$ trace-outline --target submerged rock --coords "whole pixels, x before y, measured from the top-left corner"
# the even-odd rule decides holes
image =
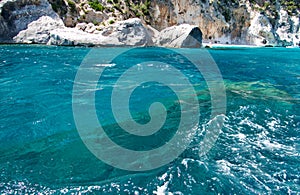
[[[202,33],[200,29],[196,26],[187,24],[183,24],[181,25],[169,27],[163,30],[159,33],[159,37],[157,39],[157,44],[160,46],[169,47],[182,48],[186,48],[186,47],[190,48],[194,48],[201,47],[202,45]]]
[[[43,16],[38,19],[38,20],[33,22],[29,24],[27,29],[22,31],[18,33],[18,35],[13,38],[14,41],[18,43],[35,43],[44,44],[48,43],[48,42],[50,38],[50,32],[55,29],[60,29],[64,28],[64,25],[62,20],[58,18],[54,19],[48,16]]]

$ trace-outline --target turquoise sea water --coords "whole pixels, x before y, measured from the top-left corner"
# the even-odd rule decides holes
[[[106,131],[119,144],[130,149],[145,150],[162,145],[171,138],[178,123],[180,116],[173,92],[168,88],[152,83],[146,84],[134,92],[130,101],[133,118],[142,124],[149,122],[149,115],[145,114],[151,101],[159,101],[168,106],[170,115],[164,128],[170,131],[150,138],[137,139],[140,137],[118,136],[117,126],[110,111],[109,99],[112,85],[130,65],[159,58],[176,67],[188,77],[194,85],[200,105],[201,114],[199,127],[191,144],[180,156],[170,163],[158,169],[142,172],[134,172],[117,169],[100,161],[86,148],[77,132],[72,111],[72,91],[76,73],[82,61],[91,49],[87,48],[10,45],[1,45],[0,50],[0,192],[6,194],[21,193],[70,193],[74,192],[89,193],[140,194],[166,193],[181,194],[235,194],[261,194],[268,193],[295,194],[300,193],[300,49],[280,48],[243,48],[211,49],[209,52],[221,71],[226,89],[227,101],[227,111],[224,125],[217,141],[209,153],[203,157],[199,157],[199,145],[209,119],[211,101],[207,85],[194,67],[187,63],[158,48],[141,48],[126,56],[122,56],[112,64],[108,64],[100,84],[102,88],[96,92],[96,107],[99,118],[105,126]],[[119,50],[114,48],[99,49],[108,55]],[[197,53],[198,49],[181,49],[186,52]],[[169,58],[160,58],[165,55]]]

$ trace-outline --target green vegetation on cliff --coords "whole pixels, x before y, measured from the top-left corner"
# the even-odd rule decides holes
[[[52,6],[53,10],[59,14],[63,18],[68,14],[75,18],[79,18],[78,21],[83,22],[90,22],[87,12],[90,12],[89,7],[98,12],[102,12],[110,18],[106,23],[112,23],[109,21],[112,17],[116,21],[136,17],[143,19],[146,23],[151,24],[155,19],[154,13],[156,9],[155,6],[162,4],[166,6],[169,10],[164,13],[169,15],[167,20],[172,20],[172,16],[170,14],[174,8],[170,0],[119,0],[107,0],[103,1],[95,0],[49,0]],[[256,10],[267,17],[274,27],[279,19],[279,13],[280,9],[285,9],[290,16],[300,15],[300,0],[245,0],[248,1],[253,10]],[[198,4],[201,14],[205,15],[207,12],[207,5],[221,15],[227,23],[231,23],[237,20],[235,11],[244,7],[247,2],[236,0],[216,0],[212,1],[208,0],[202,0],[198,1],[188,2],[192,4]],[[237,19],[241,22],[247,22],[247,17]],[[84,13],[84,15],[79,15],[80,13]],[[185,14],[183,9],[182,15]],[[100,20],[96,23],[102,22]]]
[[[69,6],[72,13],[76,12],[76,5],[73,1],[69,0],[67,0],[67,2]]]
[[[256,6],[257,4],[260,8],[258,9],[262,12],[266,12],[268,11],[274,14],[276,14],[276,12],[281,4],[282,8],[287,11],[289,15],[297,15],[297,11],[298,13],[300,10],[300,0],[249,0],[249,1],[252,6]]]
[[[96,11],[104,11],[105,7],[97,0],[91,0],[87,3]]]

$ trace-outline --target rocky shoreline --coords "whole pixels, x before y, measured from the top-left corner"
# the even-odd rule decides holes
[[[233,37],[237,32],[231,32],[231,39],[223,34],[217,38],[214,36],[209,36],[207,26],[203,27],[190,22],[181,21],[173,25],[167,25],[163,24],[158,27],[157,22],[153,22],[154,27],[145,21],[145,17],[132,17],[128,19],[122,17],[122,10],[112,13],[120,19],[115,21],[103,11],[96,11],[91,8],[81,0],[75,2],[80,3],[89,9],[90,12],[85,11],[90,18],[98,19],[102,21],[105,17],[107,20],[98,25],[91,22],[80,22],[76,15],[78,6],[77,4],[72,5],[68,0],[67,14],[62,17],[60,11],[54,8],[51,0],[0,0],[0,43],[15,43],[78,46],[120,47],[125,46],[156,46],[178,48],[182,48],[187,47],[191,48],[203,46],[202,42],[206,42],[205,46],[209,47],[220,44],[229,45],[275,46],[292,46],[296,47],[300,46],[300,41],[299,24],[300,18],[296,16],[287,16],[285,10],[280,10],[279,21],[282,23],[275,33],[268,19],[255,11],[250,13],[253,15],[247,29],[247,34],[239,33],[238,39]],[[157,13],[162,7],[158,7],[153,13]],[[110,1],[98,1],[96,2],[106,3]],[[188,9],[192,9],[194,5],[189,5]],[[207,24],[213,30],[215,27]],[[218,21],[214,25],[219,26]]]
[[[102,31],[93,30],[94,26],[92,23],[88,24],[80,23],[74,28],[69,28],[64,26],[62,21],[58,18],[54,19],[48,16],[42,16],[41,18],[29,24],[27,29],[21,31],[15,36],[13,38],[13,43],[40,44],[70,46],[90,46],[111,47],[134,46],[158,46],[180,48],[193,48],[202,46],[202,34],[199,28],[196,26],[185,24],[180,25],[167,28],[159,32],[150,26],[143,24],[141,20],[137,18],[134,18],[117,22],[100,30]]]
[[[47,0],[40,0],[35,4],[31,1],[25,2],[18,0],[5,0],[0,2],[0,9],[1,13],[0,20],[0,43],[40,44],[70,46],[98,46],[102,47],[145,46],[158,46],[180,48],[189,47],[187,48],[202,47],[202,31],[195,25],[183,24],[165,28],[159,32],[155,29],[138,18],[132,18],[104,26],[100,28],[92,23],[79,23],[74,27],[67,27],[63,21],[53,9]]]

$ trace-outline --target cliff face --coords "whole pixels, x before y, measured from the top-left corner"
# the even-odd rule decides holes
[[[151,19],[151,24],[158,29],[177,24],[187,23],[199,26],[203,33],[204,41],[208,42],[236,44],[245,44],[264,45],[269,44],[283,46],[294,45],[298,45],[300,42],[299,19],[299,6],[300,2],[288,1],[283,2],[271,0],[272,1],[263,0],[259,1],[249,0],[238,1],[232,0],[188,0],[184,1],[178,0],[152,0]]]
[[[48,16],[52,18],[60,18],[66,27],[74,27],[79,23],[90,23],[95,26],[94,29],[100,30],[107,26],[116,22],[134,17],[140,18],[146,23],[161,31],[167,27],[186,23],[197,26],[201,29],[204,42],[235,44],[268,45],[286,46],[293,45],[299,45],[300,41],[300,0],[243,0],[239,1],[235,0],[140,0],[50,0],[0,0],[0,41],[10,39],[22,30],[26,29],[29,24],[42,16]]]
[[[48,16],[52,18],[58,18],[58,15],[52,10],[51,6],[47,0],[2,0],[0,3],[0,40],[10,40],[22,30],[26,29],[28,25],[32,22],[37,20],[43,16]]]

